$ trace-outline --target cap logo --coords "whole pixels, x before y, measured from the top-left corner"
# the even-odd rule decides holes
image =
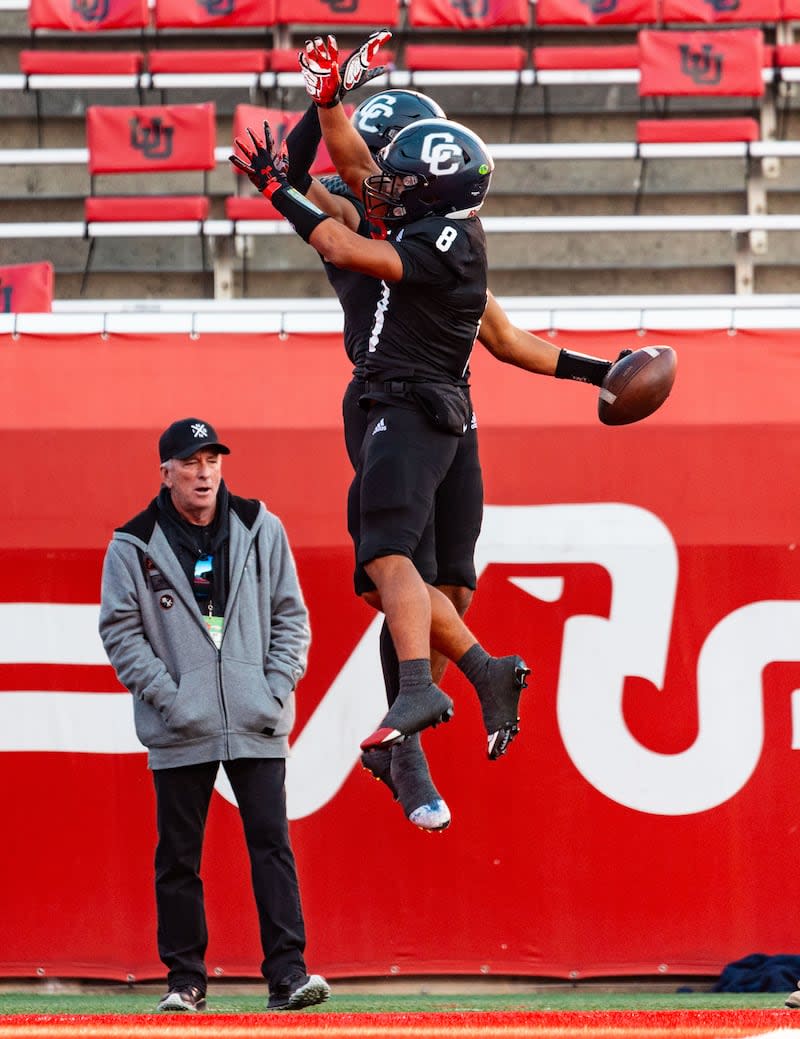
[[[204,439],[208,438],[208,433],[207,426],[203,423],[193,423],[191,426],[192,433],[195,438]]]

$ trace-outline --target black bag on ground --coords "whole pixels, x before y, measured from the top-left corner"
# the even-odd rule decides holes
[[[460,387],[447,384],[419,383],[410,387],[410,394],[412,398],[430,419],[434,426],[458,436],[463,436],[469,427],[471,411],[470,403],[465,390]]]
[[[793,990],[800,979],[800,956],[789,954],[770,955],[755,953],[728,964],[723,970],[718,980],[712,988],[713,992],[784,992]]]

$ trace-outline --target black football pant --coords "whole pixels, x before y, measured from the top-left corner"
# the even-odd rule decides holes
[[[159,955],[168,970],[168,988],[180,988],[191,984],[206,992],[207,976],[205,957],[208,939],[200,866],[206,820],[219,763],[215,762],[153,771],[157,803],[158,842],[155,855],[155,875]],[[235,794],[243,824],[249,856],[264,959],[261,968],[271,991],[286,979],[306,973],[304,957],[305,931],[294,857],[289,839],[285,794],[285,760],[281,758],[239,759],[222,763]]]

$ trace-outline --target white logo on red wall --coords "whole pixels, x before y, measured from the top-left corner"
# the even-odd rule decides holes
[[[513,576],[514,565],[594,563],[610,574],[612,589],[609,616],[575,615],[565,621],[557,695],[557,717],[561,739],[575,767],[587,781],[610,799],[635,811],[668,816],[692,814],[719,806],[743,789],[758,764],[764,745],[762,670],[773,661],[800,661],[800,602],[791,599],[750,602],[725,616],[706,636],[698,657],[696,675],[698,732],[691,746],[677,753],[659,753],[644,746],[627,727],[622,707],[625,678],[636,675],[662,690],[671,636],[678,575],[677,551],[670,530],[650,511],[622,503],[592,503],[572,505],[487,507],[475,558],[479,575],[490,564],[503,564],[511,570],[510,582],[530,595],[551,602],[562,594],[558,577]],[[287,766],[288,813],[294,820],[314,813],[334,797],[357,762],[359,742],[385,713],[378,644],[382,617],[376,615],[294,742]],[[114,754],[144,753],[134,733],[131,698],[125,693],[10,692],[0,695],[0,751]],[[108,665],[97,631],[98,605],[3,602],[0,606],[0,663]],[[234,798],[222,772],[216,789],[231,802]],[[342,734],[334,745],[328,740],[331,731]]]

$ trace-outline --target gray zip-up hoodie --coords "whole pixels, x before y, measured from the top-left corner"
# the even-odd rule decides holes
[[[136,735],[148,749],[148,766],[157,769],[245,757],[285,757],[295,716],[294,690],[306,667],[310,635],[308,616],[283,524],[261,502],[230,495],[229,590],[219,651],[210,636],[188,580],[159,523],[157,501],[114,533],[104,560],[99,631],[104,647],[121,683],[133,694]]]

